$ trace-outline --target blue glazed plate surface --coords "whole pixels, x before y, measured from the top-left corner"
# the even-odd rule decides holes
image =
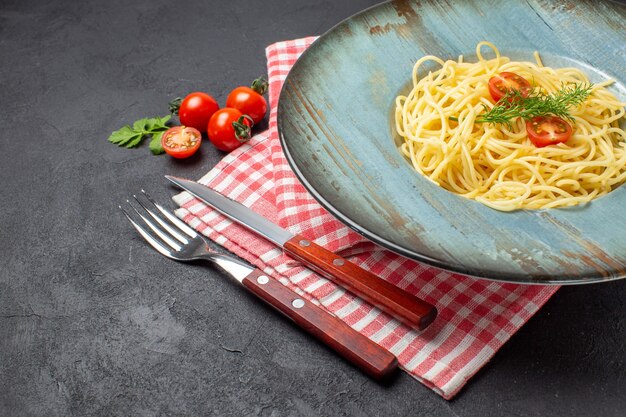
[[[396,148],[392,114],[395,97],[407,89],[413,64],[421,56],[430,54],[452,59],[463,53],[467,61],[474,57],[476,44],[484,39],[494,43],[504,55],[519,60],[533,60],[533,51],[539,51],[546,66],[574,66],[584,69],[594,83],[608,77],[617,80],[611,89],[622,101],[626,101],[625,73],[626,51],[626,7],[617,3],[573,1],[552,2],[531,0],[527,2],[479,1],[440,2],[434,1],[393,1],[368,9],[342,22],[317,40],[300,58],[288,76],[280,96],[278,112],[278,127],[285,153],[297,176],[316,199],[337,218],[366,237],[402,255],[446,269],[478,277],[509,282],[570,284],[610,280],[626,277],[626,186],[622,186],[605,196],[585,205],[567,209],[527,210],[503,213],[451,193],[431,183],[413,170]]]

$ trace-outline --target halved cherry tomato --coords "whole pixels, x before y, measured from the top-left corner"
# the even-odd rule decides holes
[[[237,148],[250,139],[251,135],[251,129],[253,122],[249,116],[243,114],[237,109],[227,107],[219,110],[212,116],[208,124],[207,130],[209,139],[213,144],[217,148],[224,151],[231,151]]]
[[[564,120],[555,116],[541,116],[539,117],[535,117],[529,121],[526,122],[526,128],[529,138],[534,145],[538,147],[543,147],[554,144],[566,142],[572,135],[572,126]]]
[[[511,72],[503,72],[493,77],[491,77],[488,83],[489,91],[493,99],[497,102],[511,90],[518,90],[523,97],[527,97],[532,88],[530,84],[526,79],[519,75]]]
[[[267,89],[267,81],[261,78],[259,78],[252,83],[252,87],[240,86],[231,91],[226,100],[226,107],[234,108],[251,117],[254,123],[257,124],[263,120],[267,111],[267,103],[263,95]]]
[[[181,103],[178,112],[179,119],[181,124],[201,131],[205,130],[212,115],[219,109],[219,105],[214,98],[207,94],[202,92],[195,92],[186,96]]]
[[[196,129],[192,127],[180,126],[175,126],[164,132],[161,139],[161,143],[166,153],[175,158],[186,158],[194,154],[199,148],[201,144],[201,133]]]

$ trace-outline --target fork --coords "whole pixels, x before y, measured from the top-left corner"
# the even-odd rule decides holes
[[[147,242],[151,246],[161,254],[171,259],[184,262],[201,259],[211,261],[258,297],[291,319],[303,329],[324,343],[364,372],[377,379],[383,378],[397,367],[397,359],[393,354],[359,333],[338,318],[298,295],[262,271],[230,255],[217,252],[211,248],[205,238],[155,201],[142,189],[142,198],[132,195],[141,208],[137,208],[127,200],[128,206],[132,208],[135,216],[121,206],[119,206],[132,225]]]

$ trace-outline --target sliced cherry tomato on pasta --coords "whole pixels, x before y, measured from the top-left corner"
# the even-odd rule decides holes
[[[554,116],[542,116],[536,117],[526,122],[526,128],[529,138],[534,145],[538,147],[544,147],[550,145],[566,142],[572,135],[572,126],[566,121],[561,118]]]
[[[250,117],[242,114],[239,110],[227,107],[219,110],[212,116],[208,124],[207,130],[209,139],[214,146],[220,150],[229,152],[237,148],[247,141],[251,138],[251,128],[254,123]]]
[[[489,91],[493,99],[497,102],[511,90],[517,90],[523,97],[527,97],[532,88],[529,82],[524,78],[516,73],[508,72],[503,72],[491,78],[488,83]]]
[[[201,144],[201,133],[196,129],[192,127],[180,126],[175,126],[164,132],[161,139],[161,143],[166,153],[175,158],[186,158],[194,154],[199,148]]]

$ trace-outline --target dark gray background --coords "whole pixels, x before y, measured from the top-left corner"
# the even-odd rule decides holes
[[[177,264],[154,253],[131,229],[116,207],[143,187],[171,208],[174,191],[162,178],[164,173],[198,179],[224,155],[207,145],[195,158],[181,162],[151,155],[146,145],[134,150],[120,149],[105,140],[112,131],[141,117],[167,114],[167,101],[195,90],[211,92],[222,104],[229,90],[265,73],[264,46],[276,41],[318,34],[376,1],[198,1],[20,1],[0,0],[0,121],[0,176],[2,180],[0,210],[0,416],[110,416],[197,415],[238,416],[397,416],[419,415],[440,416],[624,416],[626,408],[624,364],[626,329],[623,282],[564,288],[498,352],[453,401],[446,401],[403,373],[386,385],[375,383],[208,266]]]

